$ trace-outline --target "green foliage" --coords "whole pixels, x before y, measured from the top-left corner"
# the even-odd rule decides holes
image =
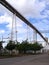
[[[4,47],[8,50],[13,51],[11,50],[15,49],[15,43],[14,42],[10,40],[6,47]]]
[[[0,41],[0,50],[3,48],[2,43],[4,42]]]
[[[42,45],[41,45],[37,42],[36,42],[33,44],[30,43],[26,40],[21,43],[22,44],[17,45],[17,49],[18,49],[20,53],[27,53],[25,52],[31,50],[35,52],[41,49],[42,47],[43,49]]]
[[[19,48],[20,42],[17,42],[15,49],[18,50]]]
[[[43,48],[43,46],[37,42],[35,42],[32,46],[32,50],[35,52],[42,49],[40,48]]]
[[[25,53],[30,50],[35,52],[41,49],[42,47],[43,49],[42,45],[37,42],[33,43],[35,44],[30,43],[26,40],[24,41],[21,42],[23,43],[17,42],[17,43],[16,45],[13,41],[9,41],[9,42],[6,47],[6,49],[9,49],[7,50],[12,51],[14,49],[19,50],[19,53]]]
[[[22,53],[26,53],[27,50],[29,50],[29,41],[28,43],[26,39],[25,41],[22,41],[22,42],[18,47],[19,52]]]

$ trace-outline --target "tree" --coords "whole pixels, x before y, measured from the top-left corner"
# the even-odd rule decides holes
[[[0,55],[2,52],[3,46],[2,45],[3,41],[0,41]]]
[[[3,48],[2,43],[4,42],[0,41],[0,50]]]
[[[16,50],[19,50],[19,53],[26,53],[26,52],[31,50],[35,52],[36,54],[36,51],[40,50],[42,48],[42,44],[41,46],[38,42],[33,43],[35,44],[29,43],[26,39],[24,42],[23,40],[21,44],[19,43],[16,44]]]
[[[24,42],[23,40],[21,44],[19,44],[18,49],[20,53],[27,53],[25,52],[29,49],[28,45],[29,43],[26,39]]]
[[[15,42],[10,40],[5,48],[10,51],[10,54],[12,50],[15,49]]]
[[[15,49],[18,50],[19,48],[20,42],[17,42]]]
[[[23,51],[25,54],[28,49],[28,46],[29,42],[26,40],[22,42],[23,50]]]
[[[43,49],[43,46],[37,42],[36,42],[32,45],[32,49],[36,54],[36,51],[41,50],[42,47]]]

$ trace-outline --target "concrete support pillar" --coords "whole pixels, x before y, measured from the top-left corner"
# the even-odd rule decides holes
[[[37,33],[34,29],[33,32],[33,42],[37,42]]]
[[[45,38],[47,41],[48,43],[48,38],[46,36]],[[48,44],[47,42],[46,45]]]
[[[14,25],[13,27],[14,21],[14,15],[13,13],[12,22],[11,33],[11,39],[13,42],[13,29]]]

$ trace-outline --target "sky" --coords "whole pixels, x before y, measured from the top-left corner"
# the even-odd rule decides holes
[[[5,0],[10,3],[20,13],[31,23],[40,31],[41,29],[43,32],[44,30],[49,30],[49,0]],[[13,14],[7,9],[5,7],[0,4],[0,37],[2,39],[3,36],[4,38],[10,37],[11,35],[10,33],[11,33],[11,28],[12,28],[12,21],[15,21],[15,19],[13,19]],[[22,40],[25,40],[27,38],[27,35],[28,35],[28,38],[30,38],[31,40],[33,40],[33,30],[28,26],[28,28],[27,28],[27,25],[21,20],[18,17],[16,17],[16,24],[18,25],[16,27],[17,28],[17,31],[18,33],[17,33],[17,36],[18,38],[17,39],[18,39],[18,41],[22,41]],[[45,38],[46,36],[49,38],[49,34],[48,33],[42,33],[44,35]],[[15,30],[15,26],[13,26],[14,29]],[[4,44],[4,46],[7,44]],[[15,24],[14,22],[13,24]],[[27,33],[29,33],[27,34]],[[39,38],[39,36],[38,37]],[[4,39],[4,40],[6,40]],[[28,30],[27,30],[28,29]],[[15,36],[15,35],[14,35]]]

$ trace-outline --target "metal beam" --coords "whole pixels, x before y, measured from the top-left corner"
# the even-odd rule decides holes
[[[35,26],[34,26],[24,17],[13,7],[5,0],[0,0],[0,3],[13,13],[18,17],[29,26],[33,29],[42,37],[45,42],[47,42],[47,41],[44,37],[40,32],[40,31],[37,30]]]

